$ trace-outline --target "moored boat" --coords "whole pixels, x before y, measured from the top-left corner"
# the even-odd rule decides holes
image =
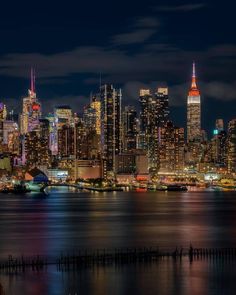
[[[24,185],[18,184],[17,184],[12,187],[6,187],[1,190],[2,193],[6,193],[9,194],[7,193],[20,194],[24,194],[29,193],[32,191]]]
[[[183,185],[179,185],[173,184],[175,185],[168,185],[167,187],[167,191],[187,191],[187,189],[188,191],[187,186]]]

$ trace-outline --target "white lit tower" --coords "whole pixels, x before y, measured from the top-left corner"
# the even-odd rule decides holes
[[[191,88],[188,95],[187,104],[187,139],[188,143],[193,142],[197,142],[200,140],[201,136],[201,101],[200,92],[197,86],[196,82],[196,78],[195,63],[193,63],[193,67],[192,80]]]

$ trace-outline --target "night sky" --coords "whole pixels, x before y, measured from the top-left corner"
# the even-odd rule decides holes
[[[75,112],[80,112],[82,106],[89,102],[90,91],[96,92],[99,86],[99,77],[101,72],[103,83],[110,83],[123,88],[123,105],[131,104],[138,105],[138,88],[143,87],[150,87],[154,89],[158,86],[169,85],[170,91],[171,117],[177,125],[185,126],[187,93],[191,80],[191,66],[193,59],[196,63],[198,79],[202,97],[202,113],[203,127],[209,131],[214,128],[215,118],[223,118],[227,121],[236,117],[236,53],[235,10],[231,1],[209,1],[204,2],[163,0],[157,1],[115,1],[64,1],[63,4],[52,0],[46,3],[42,1],[1,3],[0,22],[1,45],[0,50],[0,99],[18,112],[22,97],[28,93],[30,66],[35,67],[37,76],[36,89],[43,106],[44,113],[52,110],[53,106],[67,103],[71,105]]]

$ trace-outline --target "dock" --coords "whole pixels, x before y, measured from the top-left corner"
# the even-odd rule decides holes
[[[74,188],[80,190],[90,191],[101,192],[112,192],[119,191],[123,191],[125,190],[121,187],[97,187],[87,186],[76,184],[69,184],[64,183],[60,184],[46,184],[42,187],[40,189],[41,192],[45,192],[46,188],[51,187],[63,187]]]

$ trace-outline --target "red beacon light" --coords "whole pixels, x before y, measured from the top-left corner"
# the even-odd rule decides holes
[[[35,103],[35,104],[32,105],[33,112],[34,111],[39,111],[40,109],[40,105]]]

